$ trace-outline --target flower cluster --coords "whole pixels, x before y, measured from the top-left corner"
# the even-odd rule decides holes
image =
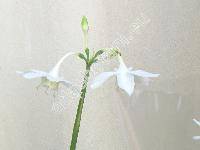
[[[91,71],[91,66],[95,63],[96,63],[100,60],[101,62],[101,55],[102,57],[104,53],[106,57],[104,57],[109,59],[112,58],[116,58],[117,56],[119,63],[119,67],[113,71],[108,72],[104,72],[97,76],[95,78],[91,85],[91,88],[94,89],[100,86],[108,79],[112,76],[116,76],[118,86],[123,90],[130,96],[131,96],[134,91],[135,84],[134,80],[134,76],[138,76],[148,78],[152,78],[157,77],[160,75],[158,74],[150,73],[143,70],[133,70],[132,68],[128,68],[125,64],[120,51],[117,49],[103,49],[91,52],[89,48],[88,47],[88,32],[89,28],[87,18],[84,16],[82,19],[81,25],[84,37],[84,50],[78,53],[70,52],[64,55],[49,72],[42,71],[33,69],[25,72],[17,71],[17,73],[18,73],[24,77],[24,78],[29,79],[41,78],[41,82],[38,87],[42,86],[47,88],[51,90],[58,91],[59,85],[63,84],[67,87],[72,87],[72,83],[59,75],[60,66],[66,58],[72,55],[76,55],[82,60],[85,62],[85,70],[86,68],[85,74],[83,80],[82,87],[80,93],[80,97],[75,121],[73,129],[72,138],[70,148],[70,150],[75,150],[78,136],[81,119],[82,111],[86,93],[87,93],[87,87],[88,81]],[[60,106],[60,103],[59,105],[55,105],[54,110],[58,106]]]

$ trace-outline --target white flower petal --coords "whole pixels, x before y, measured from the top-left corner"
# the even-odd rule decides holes
[[[61,79],[59,77],[55,77],[50,74],[48,74],[47,77],[48,80],[54,82],[59,82]]]
[[[118,60],[120,64],[118,69],[119,71],[123,70],[127,71],[128,69],[123,60],[121,56],[118,55]]]
[[[22,75],[24,78],[29,79],[37,78],[41,77],[45,77],[49,74],[47,73],[42,71],[36,70],[31,70],[29,71],[24,72],[18,71],[17,72],[17,73]]]
[[[93,89],[97,88],[103,84],[107,79],[116,74],[116,72],[104,72],[102,73],[95,78],[91,85],[92,90]]]
[[[143,70],[134,70],[136,71],[131,71],[132,74],[143,77],[157,77],[161,74],[155,74],[147,72]]]
[[[121,89],[125,90],[129,96],[131,96],[134,90],[135,83],[134,81],[134,77],[131,73],[127,72],[121,72],[123,73],[118,73],[117,75],[117,79],[118,85]]]
[[[200,136],[193,136],[193,138],[192,136],[193,140],[200,140]]]
[[[194,118],[193,117],[193,122],[197,124],[199,126],[200,126],[200,122]]]
[[[69,52],[67,53],[60,59],[49,73],[49,75],[55,78],[57,78],[59,76],[59,72],[60,66],[66,58],[70,56],[70,55],[77,54],[74,52]]]

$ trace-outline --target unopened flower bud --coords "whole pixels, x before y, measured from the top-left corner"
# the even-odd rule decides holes
[[[87,33],[89,29],[87,18],[84,16],[83,15],[81,23],[82,29],[84,33]]]

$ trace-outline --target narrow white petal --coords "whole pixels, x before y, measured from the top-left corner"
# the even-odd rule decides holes
[[[116,72],[104,72],[102,73],[95,78],[91,85],[92,90],[93,89],[97,88],[103,84],[107,79],[116,74]]]
[[[127,92],[128,95],[131,96],[134,90],[135,83],[134,81],[134,77],[131,73],[127,72],[121,72],[120,74],[120,71],[117,75],[117,78],[118,86],[126,92]]]
[[[200,136],[193,136],[193,138],[192,136],[193,140],[200,140]]]
[[[123,60],[121,56],[118,55],[118,59],[120,64],[118,70],[126,70],[127,72],[128,69]]]
[[[193,117],[193,122],[197,124],[199,126],[200,126],[200,122],[194,118]]]
[[[131,71],[132,74],[143,77],[157,77],[161,74],[156,74],[147,72],[143,70],[134,70],[136,71]]]
[[[37,78],[42,77],[46,77],[48,73],[42,71],[36,70],[32,70],[24,72],[18,71],[15,73],[21,74],[24,78],[29,79]]]

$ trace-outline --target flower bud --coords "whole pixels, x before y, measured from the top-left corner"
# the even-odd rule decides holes
[[[86,16],[84,16],[82,17],[81,26],[84,33],[87,33],[89,29],[88,22]]]

